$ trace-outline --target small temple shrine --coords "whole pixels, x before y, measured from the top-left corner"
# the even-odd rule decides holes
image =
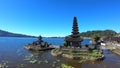
[[[39,35],[38,40],[34,41],[30,44],[26,45],[24,48],[28,50],[38,51],[42,51],[54,49],[54,47],[49,45],[52,45],[47,43],[49,42],[46,42],[42,40],[42,36],[40,36]]]
[[[67,43],[67,47],[68,46],[81,47],[81,43],[83,39],[81,38],[78,27],[77,19],[78,18],[74,17],[73,22],[72,32],[70,33],[73,33],[65,38],[65,42]]]

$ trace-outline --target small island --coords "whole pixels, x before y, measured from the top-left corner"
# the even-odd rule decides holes
[[[74,17],[72,30],[72,34],[66,37],[64,42],[63,45],[58,48],[55,49],[51,51],[51,54],[54,56],[58,57],[58,56],[67,58],[72,59],[77,59],[90,60],[94,61],[95,60],[101,60],[105,57],[104,56],[102,53],[102,49],[101,51],[97,45],[100,44],[96,42],[96,44],[92,45],[95,47],[91,47],[88,45],[82,46],[81,43],[83,40],[80,35],[78,28],[77,18],[75,17]]]
[[[32,43],[25,46],[24,47],[25,49],[35,51],[42,51],[54,49],[53,45],[52,47],[50,43],[49,45],[48,42],[44,42],[42,39],[42,36],[39,36],[37,41],[32,42]]]

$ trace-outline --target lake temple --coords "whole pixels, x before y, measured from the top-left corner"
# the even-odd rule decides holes
[[[81,43],[83,39],[81,38],[78,27],[77,18],[75,16],[73,22],[72,33],[71,31],[72,34],[66,37],[65,40],[67,44],[67,46],[68,46],[81,47]]]
[[[77,17],[74,17],[73,21],[72,32],[71,31],[72,34],[68,36],[65,37],[64,44],[58,48],[52,50],[51,53],[53,56],[63,57],[64,58],[75,59],[80,60],[78,59],[82,60],[80,59],[87,60],[93,60],[91,61],[95,60],[99,60],[103,59],[104,55],[96,49],[91,49],[90,50],[89,45],[81,45],[81,43],[83,40],[81,37],[80,32],[79,34],[79,29],[77,21]]]

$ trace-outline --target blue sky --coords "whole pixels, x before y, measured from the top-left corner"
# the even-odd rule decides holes
[[[73,21],[73,17],[76,16],[78,20],[79,27],[79,31],[82,32],[88,31],[91,30],[101,30],[110,29],[120,32],[120,0],[0,0],[0,29],[16,33],[38,36],[38,35],[47,36],[65,36],[71,34]]]

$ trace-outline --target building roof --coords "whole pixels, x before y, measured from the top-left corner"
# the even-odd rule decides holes
[[[72,37],[72,35],[67,37],[66,36],[65,41],[68,41],[73,42],[71,41],[81,42],[82,40],[82,38],[80,36],[75,38]]]
[[[82,40],[82,38],[80,36],[78,28],[80,28],[78,26],[77,19],[78,18],[74,17],[73,22],[73,28],[72,26],[73,30],[72,28],[72,34],[66,37],[65,40],[66,41],[68,41],[73,42],[71,41],[81,42]]]

